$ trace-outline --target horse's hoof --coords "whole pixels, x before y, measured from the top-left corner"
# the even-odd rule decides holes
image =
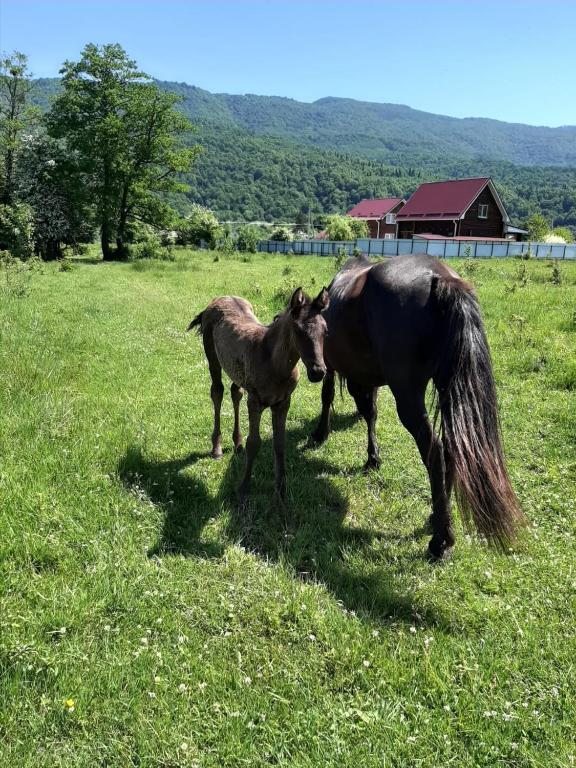
[[[439,546],[430,541],[427,552],[427,558],[430,563],[439,563],[446,562],[451,559],[453,551],[453,547],[447,545],[445,541]]]
[[[375,470],[379,470],[381,466],[381,460],[377,458],[370,457],[364,465],[362,471],[366,473]]]
[[[235,454],[241,454],[244,452],[244,448],[243,444],[238,444],[240,445],[235,446],[234,451]]]
[[[211,452],[211,457],[216,460],[218,460],[222,458],[223,454],[223,452],[221,448],[217,449],[216,449]]]
[[[309,437],[307,445],[311,448],[318,447],[324,443],[328,438],[328,433],[313,432]]]

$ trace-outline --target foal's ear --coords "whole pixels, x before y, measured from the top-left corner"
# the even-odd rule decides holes
[[[330,303],[330,297],[327,289],[324,287],[320,292],[313,302],[314,307],[321,311],[327,309]]]
[[[291,298],[289,307],[292,312],[298,312],[305,303],[305,297],[301,286],[294,291]]]

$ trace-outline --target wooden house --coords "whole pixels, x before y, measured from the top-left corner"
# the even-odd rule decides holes
[[[366,221],[368,225],[370,238],[381,238],[390,239],[396,237],[396,218],[398,211],[400,211],[405,203],[405,199],[394,197],[393,198],[365,199],[361,201],[348,211],[346,215]]]
[[[445,237],[480,238],[507,238],[510,220],[492,180],[488,177],[423,183],[396,215],[398,238],[412,238],[416,235],[429,234]]]

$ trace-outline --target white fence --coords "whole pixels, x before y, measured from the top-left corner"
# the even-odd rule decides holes
[[[510,241],[506,242],[400,239],[359,239],[353,241],[302,240],[287,242],[266,240],[259,243],[258,250],[262,252],[275,253],[314,254],[322,256],[334,256],[343,253],[351,256],[356,248],[367,256],[394,256],[415,253],[423,253],[444,258],[496,258],[519,257],[529,252],[533,258],[560,259],[576,260],[576,244],[551,244],[532,242],[522,242]]]

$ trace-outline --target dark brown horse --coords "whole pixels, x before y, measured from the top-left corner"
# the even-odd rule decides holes
[[[399,419],[415,440],[429,475],[432,498],[430,556],[435,559],[443,557],[455,543],[449,502],[453,484],[465,524],[473,523],[478,531],[500,547],[507,547],[524,519],[505,469],[499,430],[496,394],[490,355],[477,300],[470,285],[445,264],[429,256],[406,256],[375,264],[362,257],[348,261],[329,286],[330,304],[325,316],[329,330],[323,347],[327,370],[322,389],[322,413],[312,440],[320,443],[327,439],[330,429],[330,410],[334,397],[334,372],[340,373],[368,426],[368,468],[381,465],[375,434],[377,392],[379,386],[387,384],[394,395]],[[431,379],[436,389],[436,417],[441,417],[439,435],[432,427],[425,404],[425,391]]]
[[[246,445],[246,465],[244,477],[239,490],[242,498],[248,491],[253,463],[261,442],[259,429],[262,412],[266,407],[271,407],[272,415],[276,492],[284,499],[286,489],[285,456],[285,425],[291,397],[299,378],[298,360],[302,357],[310,382],[321,382],[326,370],[323,357],[323,347],[326,325],[322,313],[329,305],[328,291],[324,288],[315,299],[311,301],[299,287],[293,294],[285,312],[277,316],[270,326],[262,325],[257,319],[249,302],[239,297],[223,297],[215,299],[191,323],[188,330],[197,327],[202,336],[212,382],[211,395],[214,406],[214,427],[212,437],[212,456],[217,459],[222,456],[220,421],[220,412],[224,389],[222,382],[222,368],[232,380],[231,395],[234,411],[233,440],[235,451],[243,449],[239,423],[239,406],[244,390],[248,393],[249,433]]]

